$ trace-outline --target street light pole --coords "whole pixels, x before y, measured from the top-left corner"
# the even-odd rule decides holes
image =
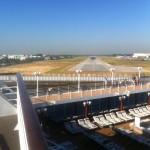
[[[85,118],[87,118],[88,114],[88,106],[92,105],[91,104],[91,101],[85,101],[87,102],[83,102],[83,106],[85,107]]]
[[[138,67],[139,76],[139,80],[141,76],[142,67]]]
[[[120,105],[120,111],[122,111],[123,107],[123,101],[126,97],[127,96],[123,96],[123,95],[119,97]]]
[[[49,94],[49,93],[52,89],[53,88],[48,88],[46,96],[46,100],[47,102],[47,98]]]
[[[148,94],[148,100],[147,104],[150,105],[150,92],[146,93]]]
[[[38,76],[42,75],[41,74],[41,72],[34,72],[35,77],[36,75],[37,83],[37,89],[36,93],[37,93],[36,97],[38,97],[38,96],[39,91],[38,93],[39,89],[38,80],[39,82]]]
[[[80,72],[81,74],[82,70],[76,70],[76,71],[78,78],[78,93],[80,90]]]
[[[130,91],[127,91],[126,95],[119,96],[120,106],[120,111],[124,110],[123,109],[123,100],[125,100],[127,96],[128,98],[130,95]]]
[[[113,79],[114,81],[113,77],[114,79],[114,74],[115,68],[110,68],[110,72],[112,73],[112,79],[111,77],[112,84],[113,86]]]

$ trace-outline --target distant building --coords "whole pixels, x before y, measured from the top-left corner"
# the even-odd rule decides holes
[[[59,56],[60,59],[64,59],[64,56]]]
[[[20,59],[20,60],[24,60],[28,59],[28,56],[26,54],[25,56],[21,56]]]
[[[26,55],[8,55],[8,59],[13,59],[24,60],[28,59],[28,56]]]
[[[19,55],[8,55],[8,59],[20,59]]]
[[[0,60],[1,60],[5,58],[4,56],[0,56]]]
[[[145,58],[149,58],[150,57],[150,53],[134,53],[132,57],[137,58],[141,57],[140,58],[142,57]]]
[[[27,56],[30,57],[27,59],[35,61],[39,61],[43,60],[43,57],[35,55],[31,55]]]
[[[121,59],[125,57],[124,56],[116,56],[117,59]]]
[[[44,56],[44,60],[50,60],[51,59],[50,56]]]

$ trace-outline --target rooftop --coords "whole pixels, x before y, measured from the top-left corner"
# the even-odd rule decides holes
[[[0,117],[0,123],[1,121],[0,126],[0,150],[20,150],[19,139],[19,135],[18,130],[14,130],[18,122],[17,117],[17,115],[12,115],[10,116]]]
[[[130,86],[124,86],[111,88],[111,87],[106,89],[102,89],[88,90],[77,92],[79,91],[74,92],[62,93],[46,95],[37,97],[33,97],[32,99],[32,103],[35,104],[39,103],[48,102],[55,104],[67,103],[84,100],[87,100],[87,98],[92,99],[108,97],[115,96],[124,95],[143,92],[149,91],[150,87],[150,85],[148,82],[147,84],[141,85],[134,86],[136,85]]]

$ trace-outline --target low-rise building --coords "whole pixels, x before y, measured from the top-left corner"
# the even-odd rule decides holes
[[[140,58],[144,57],[142,58],[149,58],[150,57],[150,53],[134,53],[132,57],[136,58],[140,57]]]

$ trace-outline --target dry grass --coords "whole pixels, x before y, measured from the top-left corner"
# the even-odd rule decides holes
[[[117,59],[114,57],[102,56],[98,58],[100,58],[100,59],[112,65],[117,66],[122,66],[137,67],[143,67],[144,69],[144,67],[149,69],[150,71],[150,61],[146,61],[136,60],[131,60],[121,59]]]
[[[13,73],[20,72],[25,75],[33,75],[34,72],[38,71],[42,72],[43,75],[54,74],[73,74],[76,72],[72,71],[68,71],[68,70],[76,65],[81,62],[85,60],[88,57],[81,56],[79,57],[72,58],[66,59],[54,60],[46,61],[42,61],[30,63],[14,65],[5,67],[0,67],[0,72],[3,73],[9,73],[9,72]],[[132,61],[120,59],[121,60],[114,58],[116,57],[109,57],[103,56],[99,58],[101,59],[112,65],[117,66],[122,66],[143,67],[143,69],[150,71],[150,62],[148,61]],[[102,75],[107,76],[105,75],[110,75],[110,72],[83,72],[83,74],[87,74]],[[123,73],[119,72],[114,75],[128,75],[132,73]],[[146,75],[150,75],[150,73],[145,73]]]
[[[135,60],[131,60],[121,59],[116,59],[115,57],[111,56],[110,57],[106,56],[102,56],[98,58],[100,58],[100,59],[112,65],[117,66],[121,66],[136,67],[141,67],[145,70],[150,71],[150,61]],[[150,73],[146,73],[144,74],[150,75]]]
[[[5,67],[0,67],[0,72],[3,73],[14,73],[19,72],[25,75],[33,75],[33,73],[37,71],[42,72],[42,74],[56,74],[61,73],[59,74],[67,73],[69,69],[86,59],[88,57],[74,57],[76,58],[64,59],[58,60],[42,61],[30,63],[14,65]]]

